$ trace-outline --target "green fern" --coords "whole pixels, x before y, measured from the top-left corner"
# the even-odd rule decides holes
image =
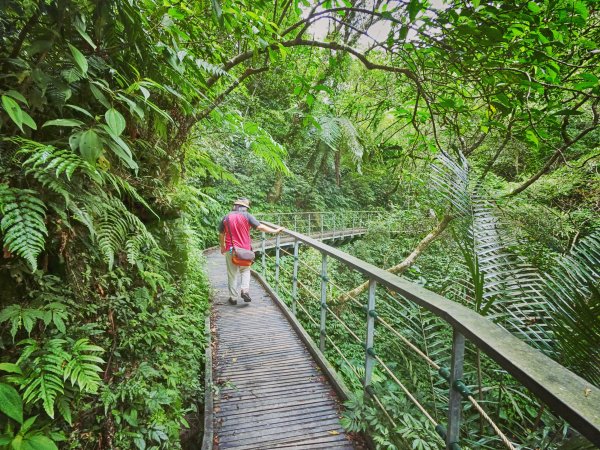
[[[24,377],[21,388],[23,389],[23,398],[26,403],[36,403],[41,402],[46,413],[52,418],[54,418],[54,404],[57,396],[64,393],[63,366],[70,356],[64,349],[65,340],[61,339],[51,339],[47,341],[44,347],[40,347],[38,342],[32,339],[28,339],[22,342],[25,346],[22,354],[17,363],[19,366],[27,366],[26,362],[28,358],[33,357],[29,370]]]
[[[98,373],[102,371],[99,365],[105,362],[97,354],[103,352],[103,348],[90,344],[87,338],[81,339],[72,344],[70,351],[66,348],[70,343],[63,339],[54,338],[49,340],[42,345],[33,339],[28,339],[21,342],[24,347],[17,364],[26,369],[20,381],[24,401],[30,404],[41,403],[49,417],[54,418],[55,405],[64,417],[68,418],[71,414],[67,404],[63,400],[63,396],[71,397],[73,389],[83,394],[96,393],[102,381]]]
[[[14,339],[18,331],[23,327],[29,335],[39,319],[43,319],[45,315],[45,312],[37,308],[25,308],[18,304],[13,304],[8,306],[0,311],[0,323],[9,322],[11,326],[11,330],[10,332],[13,339]]]
[[[109,270],[113,268],[115,255],[123,248],[128,249],[128,258],[131,264],[138,258],[139,250],[144,245],[151,247],[157,247],[156,242],[139,218],[127,210],[121,201],[115,198],[110,198],[105,202],[105,207],[100,216],[96,230],[99,247],[109,266]]]
[[[64,368],[63,376],[64,380],[69,380],[72,386],[78,386],[80,391],[88,393],[96,393],[101,383],[101,379],[98,374],[102,369],[96,364],[102,364],[106,361],[93,353],[102,353],[104,350],[100,347],[89,343],[88,338],[83,338],[76,341],[72,349],[71,359]]]
[[[54,172],[55,178],[59,178],[63,173],[69,181],[77,169],[86,174],[97,181],[99,181],[99,175],[95,168],[76,153],[72,151],[59,149],[53,146],[21,138],[13,138],[10,140],[21,147],[17,154],[23,155],[27,158],[22,164],[28,168],[27,173],[34,173],[43,170],[46,172]]]
[[[35,191],[8,187],[8,184],[0,184],[0,213],[2,217],[0,226],[3,236],[4,247],[9,251],[20,256],[25,259],[34,271],[37,267],[37,258],[44,249],[45,245],[45,238],[48,234],[45,223],[46,213],[46,206],[37,196]]]

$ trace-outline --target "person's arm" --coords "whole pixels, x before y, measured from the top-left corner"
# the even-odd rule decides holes
[[[227,253],[226,252],[227,250],[225,244],[225,235],[224,233],[220,233],[219,235],[219,239],[221,254]]]
[[[267,232],[269,233],[276,234],[280,232],[285,228],[283,227],[273,228],[264,224],[260,224],[255,228],[259,231]]]
[[[285,228],[283,227],[273,228],[264,224],[262,224],[252,215],[248,213],[245,215],[249,222],[250,226],[259,231],[266,232],[274,234],[276,234],[280,232]]]
[[[225,232],[226,232],[224,224],[225,218],[228,216],[225,216],[220,222],[218,227],[219,235],[219,241],[221,254],[223,254],[227,251],[226,247],[225,238]]]

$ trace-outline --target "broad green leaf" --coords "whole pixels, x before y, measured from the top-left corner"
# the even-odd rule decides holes
[[[80,121],[75,119],[53,119],[55,120],[50,120],[45,122],[42,126],[42,128],[49,126],[75,127],[83,125],[83,122]]]
[[[0,411],[12,419],[19,423],[23,423],[23,402],[18,392],[11,386],[6,384],[0,383]]]
[[[22,110],[22,115],[23,123],[31,128],[35,130],[37,130],[37,126],[35,122],[27,112],[23,111]]]
[[[95,51],[97,47],[91,38],[86,31],[85,16],[81,15],[81,16],[76,17],[73,23],[74,27],[86,42],[87,42]]]
[[[223,17],[221,5],[219,0],[211,0],[212,11],[217,19],[218,23],[222,26],[224,21],[223,22]]]
[[[100,154],[102,149],[102,146],[100,138],[94,130],[87,130],[81,134],[79,141],[79,149],[82,156],[84,160],[88,161],[90,164],[95,165],[96,161]]]
[[[417,15],[421,8],[421,5],[419,0],[410,0],[408,5],[407,8],[409,14],[409,18],[410,22],[414,22],[415,19]]]
[[[110,110],[111,106],[106,97],[98,87],[93,84],[90,83],[89,88],[90,86],[90,90],[95,98],[105,107]]]
[[[36,421],[38,416],[36,415],[25,420],[22,425],[20,430],[20,434],[24,434],[28,432]]]
[[[86,59],[84,55],[76,48],[70,44],[68,44],[72,55],[76,64],[83,74],[87,74],[88,66],[87,60]]]
[[[5,110],[9,116],[13,121],[20,129],[23,133],[23,127],[22,129],[23,121],[23,112],[21,108],[18,104],[13,98],[3,95],[1,99],[2,99],[2,104]]]
[[[69,137],[69,145],[72,150],[75,151],[78,149],[80,140],[82,133],[83,132],[76,132]]]
[[[22,374],[22,370],[20,368],[17,364],[9,363],[0,363],[0,371],[5,371],[3,372]]]
[[[19,92],[14,90],[10,90],[6,92],[5,91],[5,95],[9,96],[15,99],[20,101],[26,105],[27,106],[29,106],[27,99]]]
[[[525,134],[525,136],[526,140],[532,143],[537,147],[539,147],[539,140],[537,136],[533,130],[527,130]]]
[[[46,436],[38,435],[33,435],[35,436],[25,437],[23,440],[21,450],[58,450],[58,448],[54,442]]]
[[[534,14],[538,14],[541,10],[540,6],[538,5],[533,1],[529,1],[527,5],[529,10]]]
[[[112,108],[105,113],[105,119],[108,125],[113,132],[116,136],[120,136],[126,126],[126,122],[123,116],[116,109]]]
[[[94,116],[87,110],[79,106],[75,105],[68,105],[70,104],[64,106],[75,110],[91,118],[94,118]]]

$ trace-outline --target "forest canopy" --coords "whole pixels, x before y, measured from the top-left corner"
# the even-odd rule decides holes
[[[599,207],[600,15],[595,0],[472,1],[296,0],[103,0],[0,0],[0,274],[0,448],[57,448],[192,448],[198,441],[204,388],[199,380],[204,367],[205,321],[210,302],[201,251],[216,244],[216,224],[237,196],[248,196],[258,212],[330,211],[374,209],[387,212],[386,227],[404,233],[390,236],[382,227],[344,250],[475,309],[590,382],[600,387]],[[544,408],[501,418],[523,442],[555,448],[561,443],[561,423],[540,422]]]

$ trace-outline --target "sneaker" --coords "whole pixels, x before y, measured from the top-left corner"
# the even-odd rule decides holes
[[[250,298],[249,293],[243,292],[241,293],[241,297],[244,301],[245,302],[251,302],[251,296]]]
[[[237,300],[234,299],[230,297],[228,300],[229,303],[233,305],[237,305]]]

